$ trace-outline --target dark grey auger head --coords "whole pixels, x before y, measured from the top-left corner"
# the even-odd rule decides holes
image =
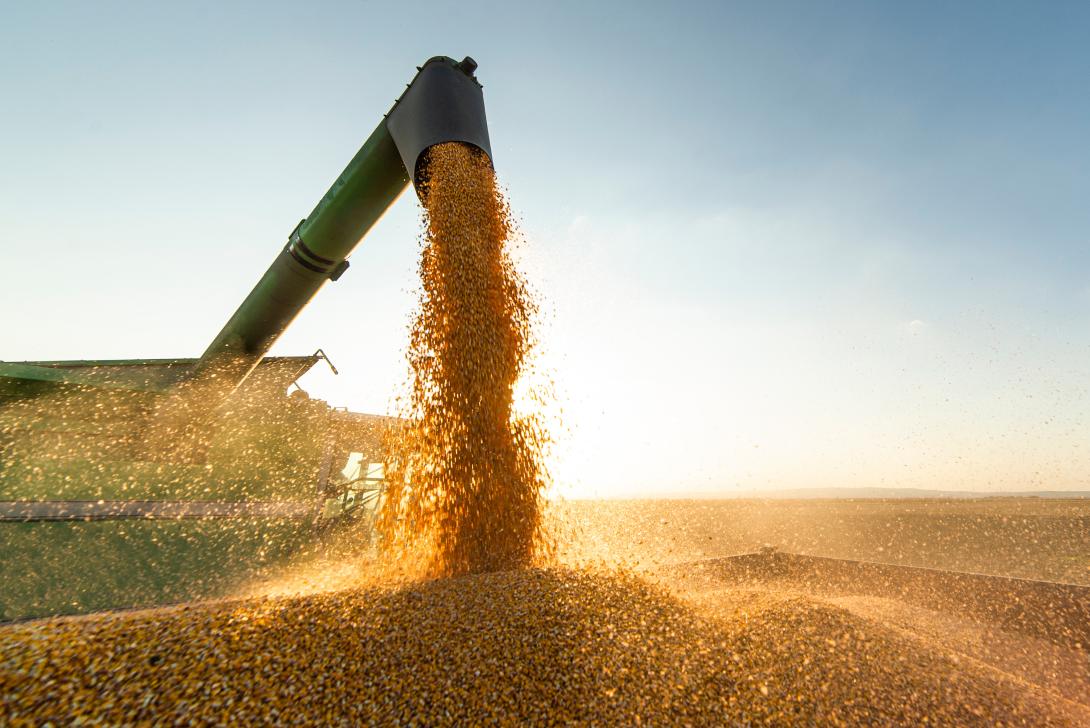
[[[492,160],[492,156],[481,85],[473,75],[478,67],[475,60],[467,56],[460,63],[443,55],[428,60],[387,116],[386,123],[409,177],[418,189],[423,180],[421,163],[428,147],[447,142],[461,142],[476,147]]]

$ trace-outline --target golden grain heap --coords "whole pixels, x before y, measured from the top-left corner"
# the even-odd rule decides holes
[[[386,466],[387,495],[377,523],[387,551],[399,565],[413,564],[426,575],[439,576],[528,566],[541,539],[539,503],[544,482],[542,450],[547,440],[539,416],[514,412],[513,393],[532,344],[530,328],[536,308],[509,255],[509,243],[515,237],[511,217],[486,155],[460,142],[431,147],[420,193],[425,209],[419,309],[412,324],[409,348],[410,382],[402,413],[408,423],[391,437]]]
[[[1041,689],[885,627],[805,599],[765,593],[720,592],[710,613],[632,575],[533,568],[420,582],[402,587],[368,587],[301,597],[225,602],[13,625],[0,628],[0,725],[141,725],[145,724],[238,725],[842,725],[1084,725],[1089,713]]]

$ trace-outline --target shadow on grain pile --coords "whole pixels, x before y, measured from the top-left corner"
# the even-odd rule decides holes
[[[419,724],[579,722],[602,724],[847,724],[1072,725],[1087,719],[1081,709],[995,671],[945,655],[938,649],[836,607],[765,592],[724,592],[715,611],[703,609],[629,573],[555,568],[479,574],[392,587],[368,587],[296,597],[255,599],[13,625],[0,629],[0,722],[66,720],[83,715],[113,723],[145,720],[209,723],[260,721],[349,725],[369,721]]]

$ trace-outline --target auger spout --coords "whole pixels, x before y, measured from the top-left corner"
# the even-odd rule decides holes
[[[427,61],[307,218],[299,223],[274,261],[195,365],[191,378],[215,402],[229,395],[246,379],[274,343],[327,280],[338,280],[348,267],[348,256],[410,183],[421,184],[421,161],[427,149],[436,144],[455,141],[473,145],[492,158],[481,86],[474,75],[478,64],[469,57],[460,62],[440,55]]]

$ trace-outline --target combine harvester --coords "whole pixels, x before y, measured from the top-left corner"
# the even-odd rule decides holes
[[[336,281],[346,272],[351,251],[412,181],[419,192],[429,147],[449,141],[469,144],[491,157],[483,97],[474,60],[429,59],[308,217],[299,223],[274,261],[199,359],[0,362],[0,522],[0,548],[7,557],[6,584],[0,588],[0,619],[128,606],[215,594],[253,568],[285,557],[314,540],[316,534],[348,522],[367,525],[381,495],[382,434],[391,419],[334,409],[290,386],[326,356],[321,349],[309,356],[273,357],[265,354],[327,280]]]

